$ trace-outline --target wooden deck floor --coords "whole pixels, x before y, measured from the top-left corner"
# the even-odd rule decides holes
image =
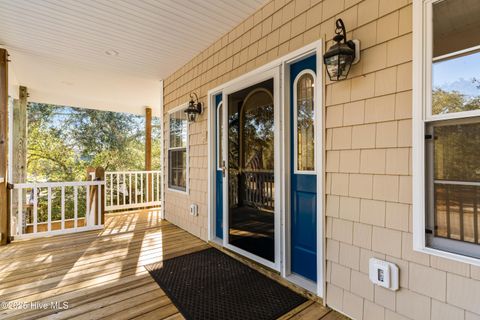
[[[95,231],[16,242],[0,248],[0,302],[8,302],[10,305],[0,305],[0,319],[104,319],[183,319],[180,313],[143,267],[144,265],[207,248],[208,244],[173,225],[160,219],[159,211],[152,210],[123,214],[109,215],[106,219],[105,230]],[[282,319],[343,319],[339,315],[312,301],[309,301],[282,317]],[[54,306],[40,309],[38,302],[47,303],[53,302],[68,303],[68,309],[60,310]],[[30,302],[37,302],[36,309],[32,309]]]

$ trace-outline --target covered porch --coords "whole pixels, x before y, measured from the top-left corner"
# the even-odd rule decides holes
[[[101,319],[184,319],[176,307],[150,276],[144,267],[145,265],[209,248],[209,244],[162,219],[159,210],[151,209],[125,213],[107,214],[104,229],[79,233],[18,241],[0,248],[0,295],[3,301],[13,306],[17,303],[33,303],[38,306],[44,303],[59,303],[59,307],[51,308],[20,307],[16,308],[0,308],[1,319]],[[340,315],[317,302],[310,300],[281,317],[281,319],[343,319]],[[274,274],[254,264],[249,264],[261,272],[275,278]],[[68,302],[68,309],[60,309],[64,302]]]
[[[327,308],[323,300],[325,296],[322,178],[320,148],[307,147],[318,163],[310,164],[309,184],[316,183],[309,192],[308,230],[289,231],[288,204],[281,204],[289,197],[282,185],[289,179],[281,175],[283,165],[293,172],[285,150],[279,151],[287,139],[287,122],[280,128],[280,114],[289,113],[280,102],[280,81],[295,82],[296,76],[280,77],[298,63],[309,62],[304,68],[320,68],[321,40],[314,41],[302,48],[292,47],[288,56],[279,50],[271,57],[263,59],[226,76],[216,76],[224,69],[211,67],[233,53],[224,48],[222,54],[213,52],[233,39],[230,49],[250,40],[241,38],[237,25],[254,19],[254,13],[272,9],[273,2],[262,0],[243,0],[236,3],[236,10],[222,2],[207,1],[209,10],[197,1],[191,9],[184,3],[166,5],[161,1],[144,2],[124,1],[125,7],[112,7],[93,2],[87,8],[79,2],[66,6],[45,6],[43,2],[0,4],[6,15],[4,46],[0,46],[0,121],[0,175],[0,243],[0,265],[0,319],[183,319],[184,315],[148,272],[145,266],[214,247],[309,300],[283,314],[279,319],[344,319],[341,315]],[[27,182],[23,173],[25,160],[25,128],[15,129],[16,110],[10,100],[25,106],[27,100],[35,102],[146,115],[145,171],[91,171],[85,181]],[[235,95],[239,107],[253,96],[252,111],[264,106],[269,112],[251,114],[267,124],[264,135],[237,136],[239,172],[230,181],[212,182],[212,173],[224,180],[220,163],[230,162],[225,154],[218,159],[213,154],[221,144],[227,145],[227,133],[217,137],[216,120],[229,116],[226,99],[223,113],[219,113],[216,97],[223,99],[229,89]],[[151,170],[151,116],[160,118],[160,170]],[[247,87],[231,81],[258,66],[266,88],[259,86],[250,75]],[[309,265],[308,280],[300,269],[291,267],[290,245],[306,254],[296,260],[297,265]],[[304,81],[309,91],[310,106],[321,105],[321,94],[314,94],[315,83]],[[15,18],[19,11],[31,8],[29,24],[17,26]],[[259,233],[269,251],[264,259],[255,259],[265,249],[255,253]],[[194,57],[203,63],[193,71],[183,73],[182,69]],[[228,197],[239,216],[228,226]],[[293,245],[299,231],[309,235],[304,247]],[[248,153],[247,145],[267,140],[263,149]],[[227,247],[229,228],[238,241]],[[39,30],[39,42],[33,41],[29,34],[32,29]],[[185,113],[187,106],[197,106],[194,113]],[[58,17],[58,21],[45,21],[44,16]],[[261,307],[251,303],[245,310]],[[247,125],[241,120],[242,133]],[[314,80],[315,71],[307,74]],[[53,33],[44,38],[46,30]]]

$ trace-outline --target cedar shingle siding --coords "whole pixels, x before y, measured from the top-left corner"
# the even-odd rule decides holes
[[[480,268],[412,251],[412,198],[411,157],[412,131],[411,127],[412,91],[412,6],[409,0],[298,0],[294,1],[276,0],[267,4],[164,81],[165,121],[168,110],[187,102],[191,91],[198,92],[206,105],[208,90],[237,77],[285,54],[319,39],[327,39],[326,48],[331,45],[335,19],[342,18],[345,23],[349,36],[361,40],[361,61],[353,66],[347,80],[333,83],[327,79],[324,87],[326,112],[325,124],[326,174],[325,224],[326,228],[327,289],[326,300],[330,306],[356,319],[480,319],[480,302]],[[165,191],[165,209],[167,219],[203,239],[207,239],[207,182],[208,178],[207,115],[206,111],[190,128],[190,194],[186,195]],[[371,256],[395,262],[400,268],[400,290],[395,293],[375,286],[368,280],[368,260]],[[199,204],[199,217],[193,217],[188,214],[189,203]],[[165,146],[168,146],[168,123],[165,122]]]

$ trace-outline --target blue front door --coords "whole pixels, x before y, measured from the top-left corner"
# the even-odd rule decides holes
[[[290,65],[290,94],[290,106],[291,119],[290,123],[291,137],[291,266],[291,272],[313,281],[317,281],[317,220],[316,216],[317,208],[317,184],[316,171],[322,168],[316,168],[315,149],[315,114],[319,113],[318,106],[314,106],[315,94],[316,54]]]
[[[216,148],[215,173],[216,177],[215,190],[216,190],[215,197],[216,200],[215,205],[215,234],[217,238],[223,239],[223,182],[222,165],[223,167],[222,158],[222,138],[222,123],[223,117],[222,113],[223,107],[222,98],[222,94],[216,94],[215,97],[215,101],[216,111],[215,115],[216,143]]]

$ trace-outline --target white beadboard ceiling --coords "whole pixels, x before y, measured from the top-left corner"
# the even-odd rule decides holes
[[[163,79],[180,67],[262,6],[267,0],[0,0],[0,44],[16,52],[42,58],[64,66],[73,65],[104,72],[122,72],[123,74],[152,79]],[[110,56],[104,53],[110,50],[118,51],[118,56]]]

